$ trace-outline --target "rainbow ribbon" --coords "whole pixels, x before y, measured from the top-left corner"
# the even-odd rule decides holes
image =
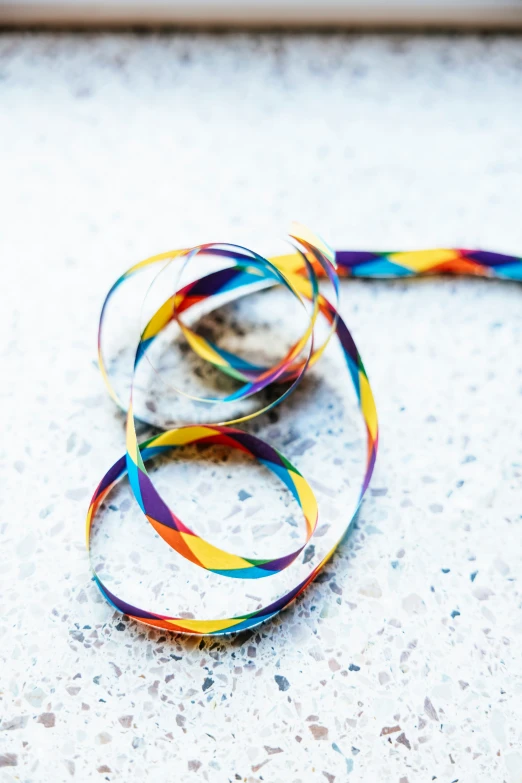
[[[86,532],[88,551],[94,515],[114,486],[127,475],[135,499],[152,527],[175,552],[203,569],[229,578],[260,579],[282,572],[293,563],[316,534],[318,514],[317,501],[306,479],[279,451],[257,437],[231,426],[262,414],[289,397],[308,369],[320,358],[333,334],[339,340],[365,425],[367,442],[365,470],[357,500],[341,537],[307,576],[274,602],[251,613],[223,619],[192,619],[163,615],[131,605],[106,587],[91,562],[93,577],[104,597],[114,608],[147,625],[189,634],[212,635],[241,631],[269,619],[291,603],[319,573],[349,529],[368,486],[374,467],[378,443],[378,423],[374,398],[362,360],[351,335],[338,310],[339,277],[390,278],[450,274],[522,280],[522,258],[478,250],[450,249],[397,252],[334,251],[322,240],[300,224],[293,224],[290,236],[295,244],[295,252],[267,259],[246,248],[228,244],[207,244],[153,256],[131,267],[113,285],[105,298],[100,318],[98,336],[98,357],[100,370],[111,397],[127,416],[126,454],[109,469],[94,492],[87,515]],[[155,339],[174,319],[192,350],[216,369],[238,381],[238,389],[222,399],[195,397],[191,399],[210,404],[245,399],[274,384],[285,384],[285,388],[275,400],[256,411],[225,422],[180,426],[138,443],[133,408],[133,386],[127,406],[119,398],[112,385],[103,359],[102,342],[106,311],[113,293],[129,278],[152,265],[181,262],[180,270],[199,256],[215,256],[229,264],[218,271],[203,276],[176,291],[158,308],[143,330],[135,352],[134,370]],[[306,533],[299,547],[288,554],[269,559],[256,559],[222,550],[196,534],[169,508],[155,488],[146,469],[146,463],[160,455],[193,443],[218,444],[239,450],[265,465],[286,485],[301,508],[305,521]],[[181,317],[195,305],[223,294],[243,296],[260,286],[283,285],[305,309],[309,323],[303,334],[272,368],[254,364],[218,347],[185,324]],[[329,324],[328,336],[316,347],[314,332],[319,316]],[[319,291],[318,278],[328,277],[337,301],[333,304]],[[140,421],[158,426],[140,415]]]

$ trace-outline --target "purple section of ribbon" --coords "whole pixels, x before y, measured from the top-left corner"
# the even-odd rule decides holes
[[[236,267],[223,269],[200,278],[192,284],[188,292],[188,296],[209,296],[218,292],[220,288],[227,284],[242,272]]]
[[[142,471],[138,469],[140,489],[144,508],[146,514],[162,524],[174,530],[178,530],[168,506],[164,502],[154,487],[151,481]]]
[[[290,554],[277,559],[272,560],[268,563],[263,565],[258,564],[257,567],[263,570],[274,572],[277,572],[283,570],[289,566],[298,556],[302,550],[302,546],[300,549]]]
[[[102,492],[116,480],[126,473],[126,458],[124,455],[113,465],[105,475],[99,485],[97,492],[98,495]]]
[[[276,451],[268,444],[245,432],[239,431],[234,431],[233,435],[233,439],[250,451],[256,458],[274,463],[274,464],[285,467],[283,462]]]
[[[516,257],[508,255],[493,252],[477,250],[473,250],[471,251],[464,251],[465,255],[468,259],[473,260],[481,264],[493,267],[520,263],[520,259]]]
[[[386,254],[384,251],[379,253],[375,252],[361,251],[336,251],[336,261],[339,266],[350,269],[361,264],[375,260]]]

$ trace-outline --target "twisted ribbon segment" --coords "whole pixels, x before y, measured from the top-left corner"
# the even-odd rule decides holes
[[[307,576],[277,600],[249,614],[222,619],[191,619],[163,615],[135,607],[110,591],[93,568],[93,577],[102,593],[114,608],[147,625],[190,634],[220,634],[248,629],[277,614],[300,594],[328,561],[351,524],[370,481],[376,458],[378,439],[378,421],[373,395],[359,352],[338,310],[339,277],[389,278],[451,274],[522,280],[522,259],[486,251],[449,249],[380,253],[331,250],[325,242],[304,227],[294,223],[290,236],[297,244],[293,253],[267,259],[244,247],[227,244],[207,244],[153,256],[131,267],[112,285],[103,304],[98,331],[98,363],[110,395],[127,416],[126,454],[109,469],[96,489],[87,514],[87,548],[90,544],[93,516],[114,486],[127,474],[134,497],[152,527],[173,550],[198,567],[230,578],[257,579],[277,574],[292,565],[317,531],[318,505],[307,480],[280,452],[254,435],[231,426],[266,412],[290,396],[310,366],[319,360],[333,334],[338,338],[357,397],[367,436],[366,465],[357,500],[341,537]],[[134,371],[155,339],[172,321],[176,321],[190,348],[204,360],[242,385],[224,398],[190,396],[178,388],[178,392],[202,403],[234,402],[251,396],[272,385],[287,385],[276,399],[258,410],[224,422],[183,426],[160,433],[139,445],[136,432],[132,383],[128,406],[120,400],[111,383],[102,352],[103,325],[108,304],[115,291],[133,275],[154,264],[167,265],[180,262],[180,269],[204,254],[218,257],[230,265],[185,285],[166,299],[145,325],[135,352]],[[285,555],[266,560],[230,553],[205,540],[184,524],[162,499],[146,470],[146,463],[157,456],[193,443],[217,444],[242,451],[270,469],[290,491],[304,514],[306,533],[300,547]],[[197,304],[224,294],[243,296],[261,283],[266,286],[283,285],[307,312],[308,324],[304,333],[272,368],[252,363],[223,349],[195,332],[181,317]],[[318,317],[323,316],[329,327],[325,340],[316,348],[314,337]],[[329,278],[336,300],[334,305],[319,291],[318,278]],[[141,415],[139,420],[158,426]]]

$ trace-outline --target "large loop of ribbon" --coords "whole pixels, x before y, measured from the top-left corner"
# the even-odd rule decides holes
[[[256,579],[274,575],[289,567],[312,539],[317,528],[318,505],[307,480],[280,452],[259,438],[232,426],[268,411],[291,394],[310,366],[320,358],[333,334],[340,343],[365,426],[367,443],[365,469],[357,499],[340,538],[308,575],[278,599],[252,613],[221,619],[192,619],[164,615],[134,606],[112,592],[103,582],[91,562],[93,577],[103,595],[114,608],[147,625],[189,634],[212,635],[241,631],[269,619],[293,601],[312,581],[335,551],[357,512],[373,472],[378,444],[378,423],[373,395],[359,352],[338,310],[339,277],[391,278],[445,274],[468,275],[522,281],[522,258],[476,250],[449,249],[379,253],[331,250],[325,242],[304,227],[294,223],[290,236],[296,244],[294,253],[267,259],[244,247],[226,244],[207,244],[153,256],[131,267],[113,284],[103,304],[98,333],[98,363],[110,395],[127,416],[127,452],[108,470],[94,493],[87,515],[87,546],[89,550],[93,516],[112,489],[124,476],[128,476],[132,493],[151,526],[172,549],[192,563],[208,571],[231,578]],[[201,358],[239,383],[238,389],[222,399],[189,395],[180,389],[175,390],[205,404],[243,400],[272,385],[286,384],[284,389],[274,400],[257,410],[224,422],[187,425],[168,430],[139,444],[136,432],[132,383],[128,405],[121,401],[111,384],[102,349],[105,315],[113,293],[131,276],[155,264],[169,265],[179,263],[179,279],[185,266],[204,255],[217,257],[229,265],[201,277],[172,293],[146,323],[135,351],[134,371],[154,340],[174,320],[192,350]],[[164,501],[147,472],[146,463],[157,456],[193,443],[218,444],[243,451],[270,469],[291,492],[304,514],[306,532],[298,549],[278,557],[260,559],[228,552],[205,540],[188,527]],[[182,316],[195,305],[223,294],[243,296],[261,284],[268,286],[282,285],[296,298],[307,314],[308,324],[304,332],[273,367],[263,367],[220,348],[187,325]],[[336,300],[334,305],[319,291],[318,278],[329,278]],[[325,319],[329,328],[320,346],[316,346],[314,336],[319,316]],[[157,422],[149,421],[140,414],[140,420],[157,427]]]

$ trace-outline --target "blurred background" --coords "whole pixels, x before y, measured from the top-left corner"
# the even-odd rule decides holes
[[[522,22],[522,8],[519,0],[325,0],[207,0],[92,0],[0,0],[0,21],[15,24],[63,24],[96,25],[101,23],[114,25],[137,24],[177,24],[233,26],[330,26],[334,25],[391,27],[403,26],[476,27],[481,24],[493,28],[521,27]]]

